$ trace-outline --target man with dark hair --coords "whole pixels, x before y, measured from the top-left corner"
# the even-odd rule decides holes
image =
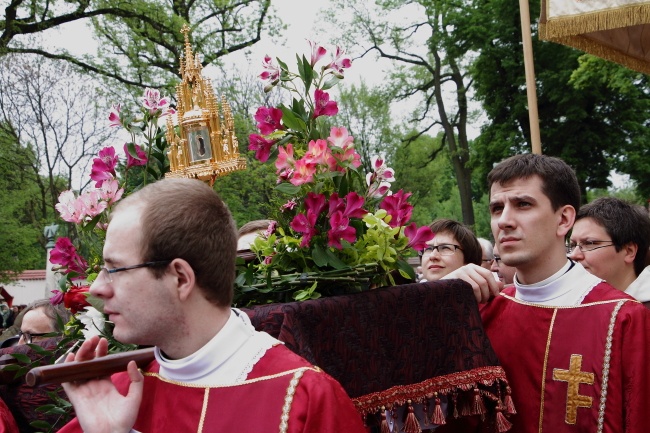
[[[61,333],[63,331],[62,327],[70,318],[70,312],[61,305],[52,305],[48,299],[42,299],[34,302],[26,307],[21,323],[18,344],[28,344],[47,338],[47,334],[56,333]]]
[[[646,258],[650,244],[650,218],[646,209],[614,197],[604,197],[595,200],[581,208],[577,214],[569,245],[569,257],[573,260],[580,262],[589,272],[606,281],[616,288],[627,293],[650,307],[650,286],[643,287],[643,277],[638,279],[646,266]]]
[[[483,303],[492,298],[481,310],[484,325],[489,338],[508,376],[517,413],[511,417],[513,433],[598,432],[647,432],[647,405],[650,400],[650,352],[650,312],[634,299],[586,271],[581,265],[566,258],[565,238],[573,224],[580,201],[578,182],[572,169],[560,159],[541,155],[525,154],[509,158],[496,165],[489,174],[491,226],[500,257],[505,264],[517,268],[513,285],[498,293],[502,283],[495,280],[490,272],[479,266],[468,265],[444,277],[462,279],[471,284],[478,300]]]
[[[104,311],[114,325],[113,334],[120,342],[155,346],[155,360],[141,373],[132,361],[125,373],[80,383],[65,383],[64,388],[79,416],[60,432],[195,432],[199,431],[262,432],[365,432],[361,417],[340,385],[324,372],[288,350],[277,340],[265,333],[255,331],[246,314],[230,307],[235,276],[236,228],[228,209],[211,188],[198,180],[166,179],[144,187],[117,205],[108,227],[103,253],[105,264],[89,291],[104,301]],[[107,354],[107,341],[94,337],[84,342],[77,353],[68,355],[66,361],[84,361]]]

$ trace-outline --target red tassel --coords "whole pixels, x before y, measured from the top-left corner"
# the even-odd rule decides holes
[[[431,420],[429,418],[428,412],[429,404],[429,400],[426,396],[424,399],[423,406],[424,418],[423,423],[426,427],[427,426],[431,424]]]
[[[386,411],[385,407],[382,406],[381,411],[380,433],[390,433],[390,429],[386,418]]]
[[[458,405],[458,395],[455,391],[452,396],[453,404],[453,416],[455,419],[459,418]]]
[[[414,413],[414,410],[410,400],[408,400],[408,414],[404,423],[402,431],[405,433],[422,433],[419,423]]]
[[[502,412],[501,408],[497,408],[496,422],[497,428],[499,433],[502,433],[507,431],[512,427],[512,423],[509,422],[506,418]]]
[[[504,399],[504,402],[506,413],[511,414],[515,414],[517,413],[511,396],[511,388],[508,386],[506,389],[506,395]]]
[[[444,414],[441,407],[441,401],[436,392],[435,395],[435,405],[434,410],[432,414],[431,420],[433,424],[442,425],[446,424],[446,422]]]
[[[471,415],[483,415],[486,413],[486,409],[481,397],[478,389],[476,387],[474,390],[474,394],[473,401],[471,409]]]

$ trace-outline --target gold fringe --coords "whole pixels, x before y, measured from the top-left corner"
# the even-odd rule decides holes
[[[585,36],[575,36],[571,37],[559,38],[553,41],[568,46],[622,65],[638,72],[646,74],[650,74],[650,63],[617,50],[603,45]]]
[[[541,40],[547,40],[554,41],[559,38],[570,36],[580,35],[593,32],[637,25],[641,25],[650,23],[650,3],[624,6],[616,8],[610,8],[577,15],[568,15],[560,17],[548,18],[548,9],[543,13],[539,25],[539,36]],[[543,7],[548,2],[544,2]]]

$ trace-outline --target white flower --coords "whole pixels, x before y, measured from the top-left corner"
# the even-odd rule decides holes
[[[78,319],[81,321],[85,328],[82,332],[85,339],[89,339],[91,337],[96,335],[100,337],[104,329],[105,323],[105,315],[93,307],[84,307],[85,312],[82,312],[78,315]]]

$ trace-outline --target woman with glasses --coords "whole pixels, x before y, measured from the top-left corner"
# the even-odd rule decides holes
[[[434,281],[441,278],[466,264],[473,263],[480,266],[482,262],[482,250],[478,240],[470,228],[459,222],[449,219],[438,219],[429,226],[435,234],[435,238],[428,242],[428,246],[420,253],[423,281]]]
[[[31,344],[48,337],[54,333],[61,333],[62,331],[59,325],[59,317],[62,323],[66,323],[70,317],[70,313],[61,305],[53,306],[48,299],[42,299],[32,303],[26,307],[26,311],[23,316],[19,334],[18,344]]]

